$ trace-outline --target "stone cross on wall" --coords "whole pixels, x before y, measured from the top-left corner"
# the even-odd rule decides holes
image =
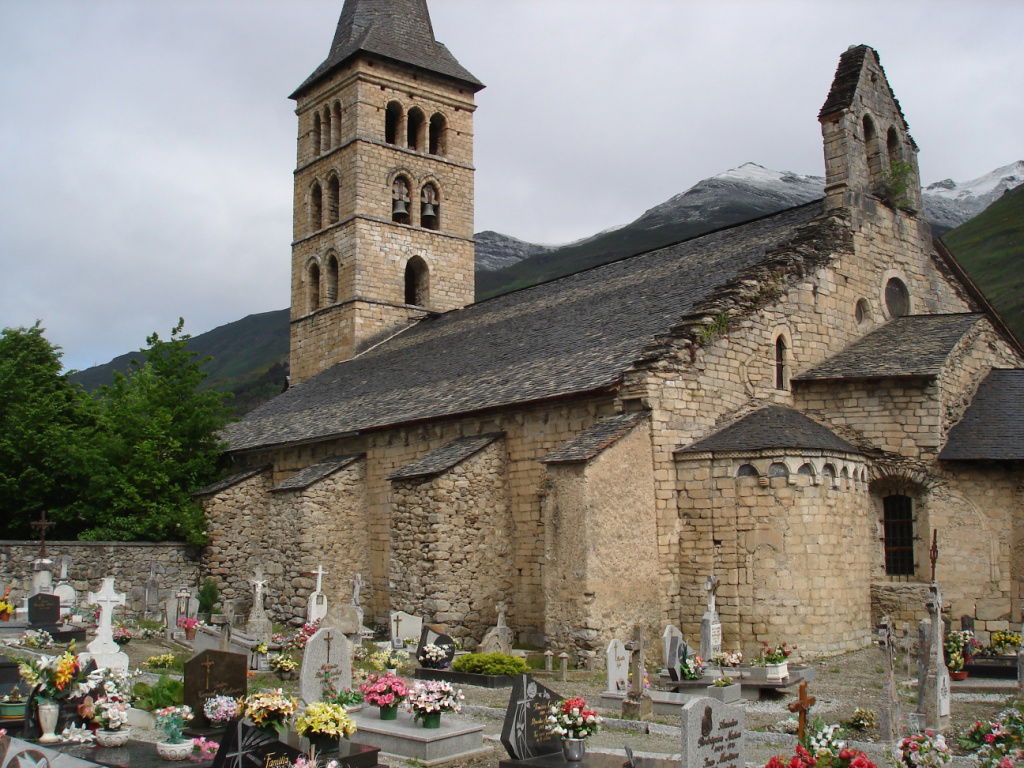
[[[880,735],[884,742],[894,743],[898,736],[901,717],[899,692],[897,688],[895,672],[896,664],[896,648],[897,640],[891,620],[886,616],[878,628],[878,644],[883,653],[885,676],[883,684],[883,704],[879,726]]]
[[[652,711],[652,701],[644,686],[644,680],[646,675],[644,645],[644,633],[642,625],[638,624],[633,627],[632,639],[626,646],[626,650],[631,651],[630,668],[631,677],[627,694],[623,701],[622,708],[623,717],[627,719],[642,719],[651,715]]]
[[[707,579],[704,586],[707,596],[707,612],[712,613],[716,613],[716,594],[719,582],[717,577],[712,573]]]

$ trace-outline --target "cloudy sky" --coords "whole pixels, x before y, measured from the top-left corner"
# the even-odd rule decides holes
[[[295,119],[287,95],[326,56],[342,0],[0,0],[0,326],[28,325],[40,319],[72,368],[85,368],[142,345],[151,330],[167,332],[181,314],[193,335],[243,316],[287,306]],[[969,179],[1024,157],[1024,71],[1019,58],[1024,4],[1013,0],[946,2],[939,0],[746,0],[430,0],[435,34],[488,88],[479,95],[476,121],[477,225],[540,243],[565,242],[629,220],[699,180],[751,160],[777,170],[823,173],[817,117],[840,53],[851,43],[875,45],[918,142],[923,180]]]

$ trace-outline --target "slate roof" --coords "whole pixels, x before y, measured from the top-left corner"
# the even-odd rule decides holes
[[[676,450],[675,454],[742,451],[746,452],[776,448],[783,449],[793,448],[832,451],[857,454],[861,451],[826,428],[796,410],[781,406],[767,406],[751,413],[708,437]]]
[[[232,450],[318,440],[398,424],[612,388],[655,338],[664,334],[748,268],[763,264],[774,258],[768,251],[789,241],[822,212],[818,201],[765,217],[428,318],[357,357],[334,366],[294,386],[226,428],[224,435]],[[826,244],[809,246],[802,259],[837,247],[833,235]],[[821,220],[807,231],[832,231],[828,220]]]
[[[504,433],[491,433],[486,435],[460,437],[445,445],[428,453],[419,459],[406,465],[386,478],[390,480],[405,480],[436,475],[445,472],[504,436]]]
[[[450,77],[468,84],[476,91],[485,86],[460,64],[444,45],[435,40],[426,0],[345,0],[328,57],[290,96],[295,100],[306,90],[359,52],[374,54]]]
[[[825,102],[819,112],[819,119],[852,106],[860,77],[868,51],[872,52],[878,62],[886,86],[900,116],[904,129],[909,128],[899,103],[889,85],[877,51],[866,45],[851,46],[841,55],[833,81]]]
[[[1024,369],[992,370],[982,383],[962,418],[950,431],[946,443],[938,457],[943,460],[991,460],[1024,461]]]
[[[259,467],[250,469],[230,475],[218,481],[196,491],[191,495],[200,496],[213,495],[233,486],[249,478],[259,474],[272,468],[272,465],[264,465]]]
[[[542,463],[563,463],[586,462],[593,458],[627,434],[635,426],[647,416],[645,412],[619,414],[599,421],[584,430],[574,438],[541,459]]]
[[[899,377],[934,377],[940,373],[947,357],[959,341],[984,315],[975,313],[964,314],[914,315],[899,317],[865,336],[831,358],[793,379],[798,382]]]
[[[303,469],[297,473],[290,476],[270,490],[273,492],[291,491],[304,489],[358,460],[364,454],[352,454],[330,457]]]

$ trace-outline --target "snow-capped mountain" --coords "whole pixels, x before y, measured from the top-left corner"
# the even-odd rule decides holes
[[[925,213],[930,222],[942,229],[949,229],[957,226],[972,218],[993,203],[1007,191],[1024,183],[1024,159],[996,169],[975,179],[958,183],[949,178],[929,185],[923,189],[923,196]]]
[[[774,170],[750,162],[698,182],[689,189],[649,209],[631,223],[610,229],[576,242],[556,247],[537,245],[494,232],[477,234],[477,272],[489,272],[508,267],[526,259],[544,264],[545,279],[714,229],[811,201],[824,195],[824,177]],[[961,224],[979,213],[1008,190],[1024,183],[1024,161],[1018,161],[972,180],[958,183],[948,179],[931,184],[923,190],[924,213],[938,234]],[[565,259],[567,270],[558,269],[553,263]],[[488,275],[483,284],[496,282]]]

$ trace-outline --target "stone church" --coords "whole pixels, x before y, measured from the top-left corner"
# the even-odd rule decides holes
[[[291,283],[291,387],[226,430],[233,475],[201,492],[211,537],[204,564],[229,597],[244,597],[253,567],[262,564],[277,619],[301,617],[317,563],[324,564],[329,599],[348,601],[353,574],[361,573],[368,622],[400,609],[445,625],[471,648],[494,621],[501,600],[521,641],[596,651],[640,621],[654,633],[673,621],[696,643],[707,575],[716,573],[725,647],[750,651],[763,640],[796,642],[807,655],[864,647],[881,612],[905,622],[923,616],[933,534],[940,547],[936,573],[954,617],[973,616],[981,637],[1020,619],[1024,485],[1024,349],[922,218],[916,146],[874,49],[861,44],[844,51],[820,113],[827,183],[824,199],[474,304],[473,97],[484,86],[435,38],[425,0],[346,0],[327,59],[293,92],[298,120]]]

